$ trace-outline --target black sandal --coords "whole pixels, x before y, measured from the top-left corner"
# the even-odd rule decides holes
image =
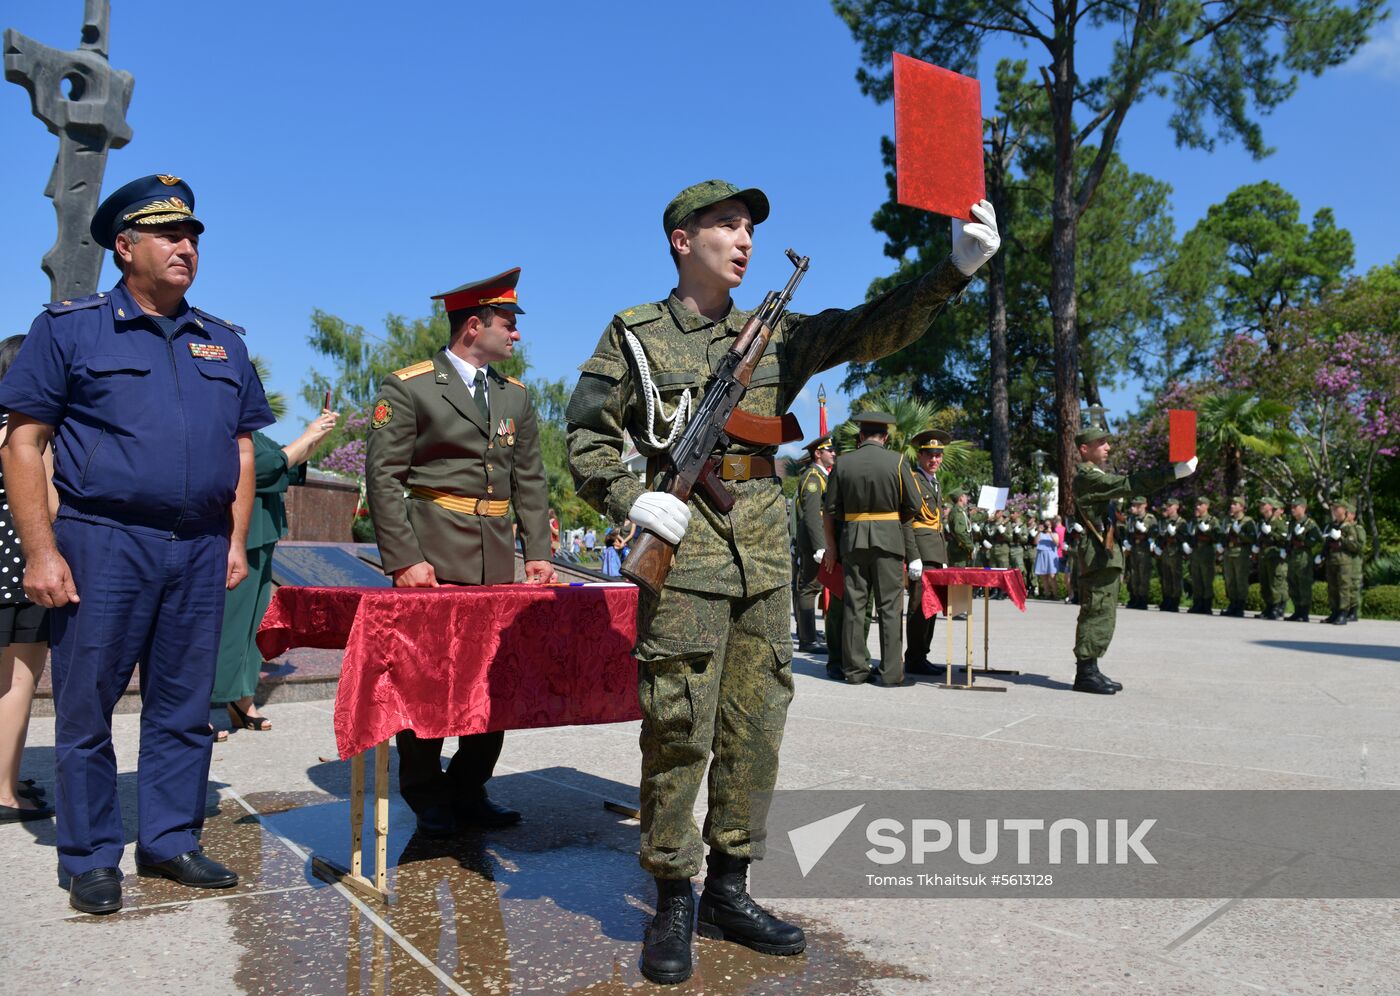
[[[235,702],[230,701],[226,704],[232,723],[240,729],[263,732],[269,731],[273,728],[270,719],[264,716],[252,717],[239,708]]]
[[[17,796],[28,799],[41,805],[45,804],[45,790],[43,786],[37,784],[34,779],[24,779],[19,782],[19,787],[16,792]]]

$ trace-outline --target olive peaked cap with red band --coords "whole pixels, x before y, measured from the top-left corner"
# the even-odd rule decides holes
[[[434,295],[433,300],[442,300],[447,311],[457,311],[489,306],[519,314],[525,314],[518,303],[516,287],[522,268],[517,267],[486,279],[462,285],[449,291]]]

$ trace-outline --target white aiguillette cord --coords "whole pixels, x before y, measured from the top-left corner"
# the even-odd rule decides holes
[[[639,339],[628,329],[624,328],[624,337],[636,363],[647,413],[646,429],[647,437],[642,441],[659,450],[667,450],[682,431],[691,411],[692,399],[689,388],[684,390],[673,411],[667,414],[659,390],[652,379],[649,362]],[[656,422],[658,413],[663,423],[671,422],[670,434],[663,441],[656,438]]]

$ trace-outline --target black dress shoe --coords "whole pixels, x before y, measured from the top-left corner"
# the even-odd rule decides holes
[[[164,877],[190,887],[215,889],[235,886],[239,882],[237,873],[203,854],[202,850],[195,849],[158,863],[146,864],[138,862],[137,867],[138,874],[147,877]]]
[[[81,912],[99,915],[117,912],[122,906],[120,871],[113,866],[93,869],[72,877],[70,885],[70,906]]]
[[[827,677],[833,680],[841,682],[845,682],[845,676],[844,671],[839,667],[828,663],[825,669]]]
[[[456,816],[462,824],[481,828],[496,829],[514,826],[522,820],[521,813],[495,803],[488,797],[483,794],[480,798],[459,804],[456,808]]]
[[[457,833],[457,823],[451,807],[444,804],[437,804],[415,814],[416,820],[416,832],[425,837],[435,839],[451,837]]]
[[[42,800],[38,800],[36,804],[38,808],[30,809],[0,805],[0,824],[7,823],[33,821],[52,818],[54,814],[54,810],[48,807]]]

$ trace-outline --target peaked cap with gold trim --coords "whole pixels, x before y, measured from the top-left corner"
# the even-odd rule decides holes
[[[442,300],[447,311],[455,311],[490,306],[520,314],[524,313],[518,302],[516,287],[522,268],[516,267],[495,276],[475,282],[462,285],[449,291],[433,295],[433,300]]]
[[[97,244],[109,250],[114,249],[116,233],[135,225],[150,226],[188,222],[201,234],[205,226],[193,215],[195,199],[190,185],[178,177],[166,173],[142,177],[125,184],[107,197],[98,208],[90,224],[90,231]]]

